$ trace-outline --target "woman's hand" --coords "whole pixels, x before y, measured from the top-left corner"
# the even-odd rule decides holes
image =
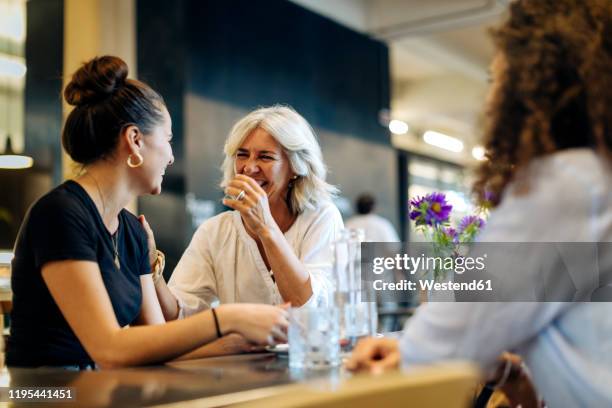
[[[378,374],[399,368],[400,361],[401,360],[398,341],[396,339],[382,338],[367,338],[358,342],[349,360],[346,364],[346,368],[352,371],[357,372],[364,371]]]
[[[228,304],[219,306],[216,310],[218,315],[220,327],[222,333],[238,333],[251,342],[260,345],[271,345],[287,342],[288,316],[288,312],[282,307],[259,304]]]
[[[210,347],[208,356],[216,356],[237,354],[253,352],[262,350],[262,348],[254,345],[254,344],[241,335],[236,333],[231,333],[213,342],[206,346]]]
[[[139,215],[138,219],[143,227],[147,235],[148,246],[149,252],[149,264],[152,265],[154,264],[157,258],[157,252],[156,245],[153,232],[150,226],[146,220],[144,215]]]
[[[272,216],[269,205],[267,194],[254,179],[246,175],[238,174],[235,178],[231,180],[225,190],[226,195],[234,198],[227,197],[223,199],[223,204],[231,208],[240,212],[247,228],[258,235],[261,235],[266,229],[279,228]]]

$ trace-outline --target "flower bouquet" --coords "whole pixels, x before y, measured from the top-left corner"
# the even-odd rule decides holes
[[[434,281],[444,281],[449,279],[449,275],[453,270],[454,260],[461,256],[461,247],[472,242],[485,225],[486,208],[482,207],[476,215],[469,215],[462,218],[456,227],[451,226],[450,219],[453,206],[447,202],[445,194],[435,192],[430,194],[410,200],[410,210],[409,217],[415,223],[416,231],[421,233],[432,246],[433,256],[452,261],[448,263],[444,263],[443,267],[439,265],[435,267],[433,271],[426,271],[432,273]]]

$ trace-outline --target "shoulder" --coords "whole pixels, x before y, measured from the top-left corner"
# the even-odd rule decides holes
[[[235,214],[233,214],[237,211],[225,211],[214,216],[206,220],[198,227],[197,231],[203,231],[210,232],[215,231],[222,230],[233,227]]]
[[[66,182],[50,191],[33,204],[30,210],[31,217],[35,218],[41,216],[50,219],[61,219],[65,217],[74,217],[87,219],[89,216],[83,199],[72,185]]]
[[[612,175],[600,158],[591,149],[568,149],[534,161],[522,176],[526,182],[525,186],[519,183],[520,178],[508,186],[501,203],[492,213],[486,228],[481,237],[482,241],[548,241],[552,242],[581,240],[592,241],[597,240],[602,228],[609,228],[603,224],[612,202]]]
[[[305,209],[298,217],[298,221],[307,227],[312,226],[328,226],[331,228],[343,228],[344,226],[341,214],[337,207],[331,202],[324,202],[314,209]]]
[[[237,231],[236,218],[240,219],[237,211],[225,211],[206,220],[198,227],[193,236],[192,242],[203,242],[211,237],[215,237],[215,242],[220,242],[220,240],[223,236],[232,235],[232,233]]]

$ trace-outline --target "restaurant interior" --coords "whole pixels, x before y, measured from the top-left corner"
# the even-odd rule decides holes
[[[61,96],[76,70],[96,56],[117,55],[129,66],[129,78],[141,80],[161,94],[172,121],[172,164],[165,169],[161,194],[138,196],[125,207],[135,215],[144,214],[154,234],[156,246],[166,255],[162,279],[168,283],[200,225],[232,208],[225,204],[228,193],[221,187],[225,140],[235,123],[256,108],[276,105],[291,106],[313,127],[327,171],[327,182],[339,190],[332,200],[345,223],[363,214],[358,201],[367,195],[378,218],[383,219],[395,238],[369,240],[367,231],[357,244],[361,252],[383,250],[382,246],[365,246],[365,241],[385,241],[419,245],[435,239],[420,225],[414,199],[441,194],[452,212],[443,222],[473,234],[460,244],[469,243],[486,223],[469,218],[472,213],[486,220],[491,211],[480,204],[473,188],[478,169],[486,160],[487,101],[496,46],[490,31],[507,20],[512,0],[173,0],[0,0],[0,302],[4,319],[4,343],[10,335],[13,298],[11,275],[16,241],[29,210],[46,192],[83,173],[83,166],[73,160],[62,147],[62,129],[73,108]],[[499,365],[483,365],[479,359],[453,355],[434,364],[409,365],[405,354],[401,369],[359,372],[351,368],[351,348],[342,344],[338,363],[312,369],[292,366],[291,325],[303,315],[289,311],[289,345],[276,343],[256,351],[186,360],[79,371],[49,367],[30,368],[3,366],[0,376],[0,406],[18,406],[37,399],[17,390],[66,390],[74,395],[68,401],[56,396],[47,402],[63,406],[272,407],[469,407],[596,406],[612,395],[599,392],[612,377],[610,354],[611,312],[606,330],[587,329],[598,353],[605,355],[592,390],[561,382],[533,385],[530,373],[541,374],[522,359],[526,356],[512,349],[496,357]],[[432,298],[422,291],[402,297],[369,298],[364,310],[368,336],[408,344],[401,332]],[[557,386],[577,398],[559,406],[566,394],[544,394]],[[499,315],[498,326],[512,326],[511,314]],[[603,205],[612,203],[610,189],[601,192]],[[485,340],[496,337],[485,330],[494,323],[484,323],[481,334]],[[337,265],[342,242],[333,244]],[[413,356],[411,361],[429,362],[427,357]],[[571,360],[588,372],[585,361]],[[548,367],[550,377],[555,377],[554,365]],[[437,343],[432,342],[430,352],[435,355]],[[386,360],[385,352],[372,358]],[[472,224],[460,227],[467,217]]]

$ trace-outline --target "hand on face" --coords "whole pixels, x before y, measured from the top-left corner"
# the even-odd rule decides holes
[[[223,199],[223,204],[231,208],[240,212],[247,228],[259,235],[264,229],[277,228],[277,224],[272,217],[267,194],[253,178],[239,173],[235,178],[231,180],[225,190],[227,197]]]
[[[382,338],[367,338],[358,342],[349,360],[346,364],[346,368],[355,372],[369,372],[374,374],[378,374],[399,368],[400,360],[401,359],[398,341],[394,339]]]

